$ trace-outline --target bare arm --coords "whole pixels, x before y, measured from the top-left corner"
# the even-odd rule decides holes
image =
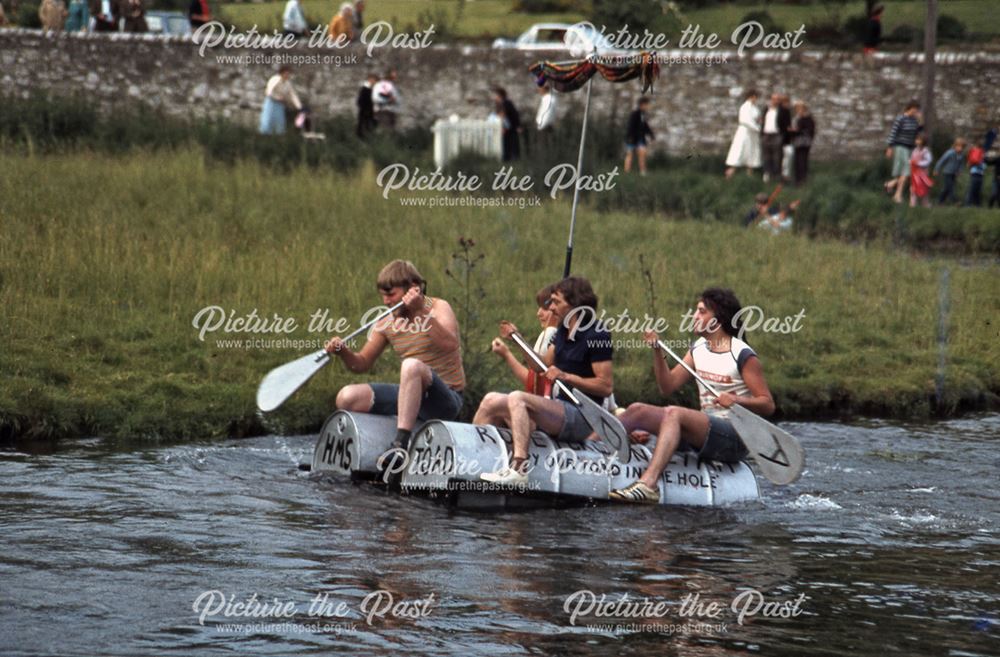
[[[454,351],[459,349],[460,345],[459,329],[457,319],[450,305],[447,301],[439,298],[434,301],[430,314],[426,316],[428,333],[432,343],[443,351]]]
[[[367,372],[378,358],[388,343],[387,338],[381,333],[377,331],[372,331],[371,336],[359,352],[355,353],[345,345],[340,338],[332,338],[326,345],[326,350],[330,353],[340,357],[349,371],[356,373],[362,373]]]
[[[764,378],[760,360],[756,357],[750,357],[743,366],[742,376],[750,392],[750,396],[736,396],[729,393],[722,393],[719,397],[719,404],[727,408],[736,403],[764,417],[769,416],[775,411],[775,404],[768,386]]]
[[[575,387],[588,394],[598,397],[606,397],[611,395],[613,391],[613,367],[612,360],[593,362],[591,365],[594,372],[594,377],[584,377],[564,372],[555,367],[550,367],[546,372],[546,377],[553,381],[557,378],[561,380],[569,387]]]

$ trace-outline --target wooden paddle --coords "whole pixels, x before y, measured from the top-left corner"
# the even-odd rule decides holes
[[[258,408],[265,412],[274,411],[330,361],[330,354],[324,349],[292,361],[270,371],[264,378],[258,388],[256,399]],[[402,300],[342,339],[347,342],[368,329],[379,321],[392,313],[403,305]]]
[[[588,395],[576,388],[570,389],[561,381],[557,379],[555,384],[571,403],[578,408],[588,424],[598,436],[617,452],[618,460],[622,463],[627,463],[630,459],[629,436],[620,420],[591,399]],[[529,345],[528,346],[519,334],[515,332],[510,336],[516,345],[526,354],[543,373],[549,369]]]
[[[792,483],[801,475],[805,461],[804,451],[796,438],[780,428],[738,404],[733,404],[729,409],[729,419],[733,427],[742,440],[764,476],[773,483],[781,485]],[[671,356],[714,396],[719,398],[719,393],[661,340],[657,340],[657,345]]]

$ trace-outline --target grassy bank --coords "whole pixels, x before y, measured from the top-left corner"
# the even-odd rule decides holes
[[[364,162],[374,162],[378,169],[395,162],[432,171],[432,134],[428,127],[416,127],[392,135],[380,134],[365,142],[354,135],[354,120],[349,116],[322,118],[325,142],[308,143],[291,133],[281,138],[262,138],[249,127],[221,121],[190,122],[166,116],[147,107],[128,105],[119,108],[113,121],[77,99],[37,97],[26,100],[0,97],[0,147],[28,154],[94,152],[118,155],[138,149],[146,151],[195,147],[211,161],[228,165],[240,160],[253,160],[279,172],[303,168],[356,172]],[[802,200],[794,230],[813,237],[833,237],[852,242],[891,240],[898,246],[929,252],[944,250],[962,254],[1000,254],[1000,211],[951,207],[912,209],[896,205],[882,192],[882,182],[889,177],[889,162],[881,158],[868,162],[813,162],[810,183],[799,189],[787,186],[777,201]],[[660,219],[710,221],[739,227],[757,192],[772,192],[759,178],[740,175],[726,183],[722,177],[723,153],[698,153],[682,159],[658,154],[652,158],[648,177],[618,175],[612,191],[582,194],[583,201],[599,211],[640,213]],[[546,145],[533,143],[530,132],[525,135],[524,158],[514,165],[514,174],[542,182],[553,165],[576,161],[580,126],[569,116]],[[599,175],[621,167],[621,126],[595,121],[588,133],[584,171]],[[488,194],[499,163],[472,156],[459,158],[448,166],[449,172],[475,175],[486,181],[483,192]],[[963,195],[968,175],[959,178],[959,196]],[[951,135],[942,133],[938,141],[949,144]],[[989,175],[983,194],[989,195]]]
[[[414,260],[430,281],[431,291],[455,301],[463,327],[472,401],[489,389],[512,386],[485,348],[498,319],[511,318],[530,328],[532,292],[561,273],[569,204],[560,201],[533,208],[401,208],[397,195],[383,200],[370,164],[351,174],[323,168],[282,173],[254,162],[218,163],[196,147],[112,155],[83,152],[37,156],[1,154],[0,205],[0,303],[6,319],[0,326],[0,367],[6,382],[0,390],[0,424],[4,435],[195,436],[314,430],[329,410],[335,389],[353,379],[338,365],[329,367],[275,415],[264,420],[255,415],[254,392],[263,373],[309,349],[226,346],[221,339],[278,338],[285,334],[207,333],[203,342],[191,322],[200,310],[213,304],[236,313],[297,318],[300,329],[285,337],[319,340],[327,334],[306,331],[310,314],[320,308],[353,321],[378,301],[372,279],[381,264],[399,255]],[[638,258],[643,253],[656,283],[656,313],[671,322],[667,338],[678,339],[677,324],[697,292],[708,284],[728,285],[769,316],[791,316],[805,309],[800,333],[751,333],[783,413],[793,416],[863,413],[914,417],[993,404],[1000,389],[1000,349],[995,329],[983,329],[1000,307],[995,263],[968,268],[951,261],[916,259],[880,246],[859,247],[791,235],[774,238],[725,224],[651,221],[644,215],[584,210],[579,219],[574,271],[591,277],[608,313],[641,316],[651,305]],[[622,402],[656,399],[646,349],[621,347],[616,354],[616,393]],[[933,403],[937,350],[939,277],[943,267],[951,268],[947,371],[940,406]],[[477,240],[467,256],[476,263],[466,278],[459,236]],[[396,359],[387,355],[372,374],[373,379],[392,377]]]

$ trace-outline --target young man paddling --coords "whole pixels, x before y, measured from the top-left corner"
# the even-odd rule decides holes
[[[569,277],[556,284],[549,307],[559,322],[554,342],[543,359],[549,367],[543,376],[553,382],[560,380],[570,388],[576,387],[600,404],[613,391],[612,348],[610,334],[597,328],[590,319],[596,308],[598,300],[588,280],[581,277]],[[482,480],[512,486],[524,486],[528,481],[526,469],[531,431],[535,428],[566,442],[583,442],[593,431],[577,407],[558,397],[551,399],[525,392],[516,391],[509,394],[489,393],[484,397],[473,420],[474,424],[495,424],[509,427],[513,434],[513,451],[510,464],[496,472],[481,474]],[[504,322],[501,327],[501,335],[506,338],[518,330],[512,323]]]
[[[699,338],[684,357],[684,361],[721,393],[718,399],[699,384],[701,411],[675,406],[661,407],[638,403],[630,405],[620,419],[627,431],[642,430],[658,436],[650,464],[638,480],[625,488],[611,491],[609,498],[621,501],[640,503],[659,503],[658,481],[681,441],[698,450],[698,458],[733,463],[743,459],[749,453],[727,418],[729,408],[736,403],[762,416],[772,415],[775,406],[756,353],[737,336],[740,330],[738,318],[741,305],[731,290],[711,288],[701,294],[694,317],[694,331]],[[655,377],[661,393],[667,397],[693,378],[680,364],[669,370],[657,344],[658,336],[650,330],[645,336],[653,351]]]
[[[417,420],[441,419],[454,420],[462,407],[465,377],[462,363],[458,322],[448,301],[424,295],[426,283],[412,263],[402,260],[394,260],[385,266],[378,275],[377,286],[384,304],[390,307],[402,301],[404,305],[390,316],[375,324],[366,343],[359,352],[354,352],[335,336],[326,345],[327,352],[340,357],[350,371],[358,373],[368,372],[388,344],[401,358],[399,384],[380,383],[347,385],[338,392],[335,403],[338,409],[384,415],[398,415],[397,433],[393,446],[406,449]]]

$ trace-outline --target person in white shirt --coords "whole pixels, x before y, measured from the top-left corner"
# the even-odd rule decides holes
[[[779,119],[781,111],[781,96],[775,92],[770,98],[769,104],[765,112],[761,133],[761,145],[763,160],[763,180],[767,182],[774,178],[780,180],[781,173],[783,138],[782,131]]]
[[[746,167],[748,175],[754,169],[760,167],[761,163],[760,128],[760,112],[756,105],[758,95],[756,90],[751,90],[746,93],[745,101],[739,110],[738,126],[733,138],[725,163],[727,167],[725,174],[727,179],[733,176],[737,168]]]
[[[395,84],[398,78],[396,70],[393,69],[387,72],[380,81],[375,84],[372,95],[375,113],[375,118],[378,125],[391,130],[395,128],[397,117],[401,103],[399,92]]]
[[[720,391],[718,399],[699,383],[700,410],[676,406],[662,407],[639,403],[632,404],[619,418],[627,430],[657,434],[657,440],[648,466],[639,479],[625,488],[612,490],[609,499],[635,503],[659,503],[661,476],[676,450],[684,443],[696,450],[699,458],[733,464],[747,457],[748,451],[728,418],[730,406],[736,404],[765,417],[775,411],[775,404],[764,376],[760,360],[752,348],[742,340],[741,303],[730,289],[708,288],[700,295],[694,317],[694,332],[699,338],[684,357],[685,363]],[[649,330],[644,336],[653,349],[654,374],[660,392],[667,398],[693,377],[681,364],[670,369],[661,354],[656,333]]]
[[[291,74],[291,67],[287,65],[282,65],[278,73],[270,78],[266,87],[266,95],[261,112],[259,130],[260,134],[284,134],[286,127],[286,120],[285,113],[286,107],[291,106],[298,110],[302,110],[302,104],[290,82]]]
[[[304,36],[308,30],[308,26],[301,6],[299,0],[288,0],[285,6],[283,17],[283,28],[285,33],[294,35],[298,37]]]
[[[548,84],[539,87],[540,100],[536,116],[536,125],[539,132],[553,128],[555,122],[556,112],[556,100]]]

